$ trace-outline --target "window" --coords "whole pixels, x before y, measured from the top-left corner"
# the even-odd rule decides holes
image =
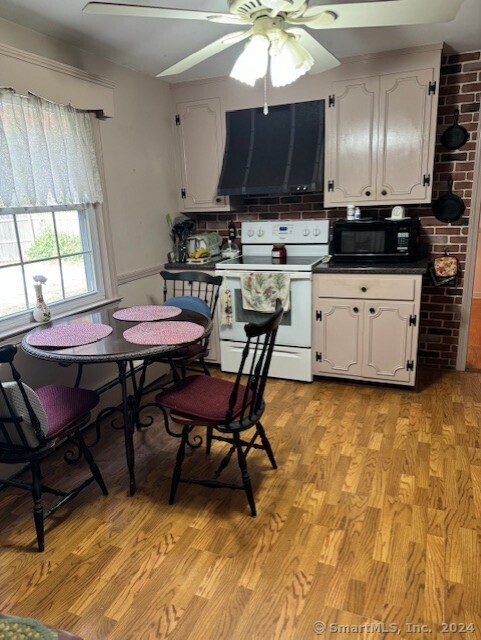
[[[103,297],[101,269],[97,259],[97,238],[94,213],[90,206],[33,208],[27,210],[0,210],[0,289],[2,293],[0,300],[0,317],[3,328],[27,323],[31,317],[31,310],[36,304],[33,275],[43,275],[47,280],[43,290],[44,298],[51,310],[58,313],[99,300]]]
[[[53,316],[76,310],[105,298],[100,250],[105,257],[105,240],[97,232],[104,227],[100,218],[101,208],[93,205],[103,201],[91,122],[91,115],[68,106],[58,105],[34,96],[20,96],[10,90],[0,89],[0,332],[8,332],[30,323],[36,302],[33,276],[40,275],[47,279],[42,292]]]

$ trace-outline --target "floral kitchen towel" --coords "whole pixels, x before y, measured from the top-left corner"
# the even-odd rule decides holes
[[[241,274],[242,307],[246,310],[251,310],[266,313],[271,313],[275,311],[276,299],[280,299],[285,311],[289,311],[290,299],[290,275],[282,272],[257,272]]]

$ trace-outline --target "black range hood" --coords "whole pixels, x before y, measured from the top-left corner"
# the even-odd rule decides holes
[[[324,100],[313,101],[269,107],[268,115],[264,115],[262,108],[226,112],[226,142],[222,168],[218,190],[218,195],[250,195],[274,193],[295,193],[320,190],[322,186],[324,141]]]

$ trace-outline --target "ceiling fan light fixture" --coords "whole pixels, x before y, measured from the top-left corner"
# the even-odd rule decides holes
[[[314,60],[310,53],[299,43],[294,35],[286,34],[287,37],[278,49],[271,47],[270,54],[270,59],[271,81],[274,87],[284,86],[292,83],[311,69],[314,63]]]
[[[253,34],[237,60],[230,74],[231,77],[251,86],[255,85],[256,80],[265,76],[267,72],[269,59],[268,52],[270,43],[266,36],[258,34]]]

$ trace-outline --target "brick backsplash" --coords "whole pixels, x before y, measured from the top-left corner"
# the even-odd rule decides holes
[[[477,134],[481,97],[481,51],[443,56],[441,71],[433,188],[433,200],[447,191],[447,179],[452,176],[454,193],[464,199],[466,209],[461,219],[451,224],[442,223],[435,218],[430,205],[406,206],[408,215],[418,215],[421,221],[422,241],[429,243],[431,256],[441,255],[445,247],[459,259],[460,271],[456,287],[434,287],[427,275],[424,279],[421,312],[419,347],[419,362],[430,366],[455,368],[459,337],[463,280],[471,205],[475,156],[478,141]],[[227,236],[227,225],[233,219],[239,227],[241,221],[279,219],[325,219],[334,220],[345,217],[345,209],[323,209],[323,193],[317,192],[301,195],[276,195],[249,197],[244,198],[241,208],[234,213],[218,213],[198,214],[196,218],[198,230],[216,231],[223,236]],[[453,121],[453,113],[456,108],[460,109],[459,123],[469,131],[470,138],[462,148],[456,151],[446,150],[440,142],[440,136]],[[390,216],[391,206],[369,209],[369,216],[377,218]]]

